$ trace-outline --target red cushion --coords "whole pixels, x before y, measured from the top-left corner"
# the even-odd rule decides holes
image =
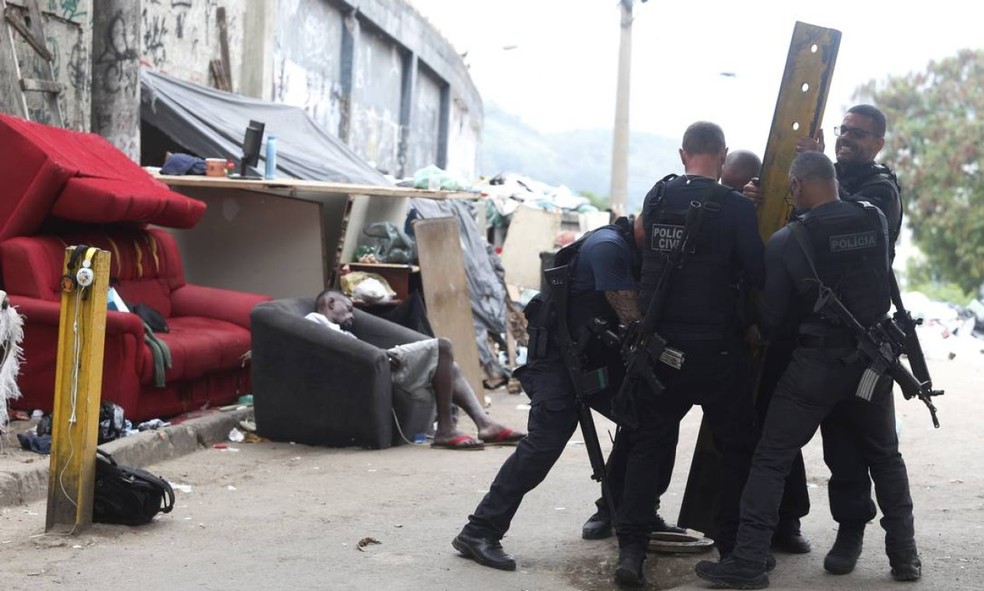
[[[200,220],[206,208],[203,203],[172,191],[155,179],[106,140],[98,135],[78,132],[30,122],[0,114],[0,176],[3,180],[4,194],[0,202],[0,240],[8,237],[35,233],[48,215],[75,222],[90,223],[116,223],[120,222],[151,223],[169,227],[190,228]]]
[[[199,317],[173,317],[168,319],[169,333],[158,333],[154,335],[168,345],[172,360],[172,368],[165,372],[166,381],[195,379],[217,370],[237,368],[242,365],[242,357],[250,348],[250,332],[246,329],[224,321]],[[142,384],[153,384],[154,361],[149,347],[143,347],[141,354],[140,377]]]
[[[162,184],[143,184],[125,180],[75,177],[69,180],[51,209],[51,214],[62,219],[85,223],[111,223],[128,222],[151,223],[162,226],[177,228],[191,228],[201,219],[206,208],[205,203],[184,196],[172,191]]]
[[[68,163],[53,160],[43,146],[33,141],[31,131],[35,125],[11,116],[0,115],[0,176],[3,180],[0,194],[0,240],[37,231],[67,179],[74,174],[75,168]]]

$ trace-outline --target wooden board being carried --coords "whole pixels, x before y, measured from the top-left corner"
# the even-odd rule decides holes
[[[802,137],[814,137],[819,128],[839,47],[841,32],[797,21],[794,28],[760,176],[763,199],[757,210],[759,232],[764,242],[787,223],[792,206],[787,201],[789,168],[796,155],[796,141]],[[704,419],[700,428],[677,525],[699,531],[712,538],[717,535],[715,517],[718,511],[718,492],[720,488],[721,456],[715,448],[708,424]]]
[[[455,359],[463,375],[475,393],[480,405],[484,407],[484,389],[468,288],[458,222],[454,217],[418,219],[413,222],[417,245],[422,284],[427,310],[427,316],[435,335],[449,339],[453,344]]]

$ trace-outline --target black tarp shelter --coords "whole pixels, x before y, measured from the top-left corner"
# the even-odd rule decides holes
[[[141,119],[167,136],[177,144],[201,157],[229,158],[239,164],[244,134],[250,120],[262,121],[266,126],[266,135],[277,135],[277,176],[361,185],[393,185],[387,178],[364,161],[341,140],[324,129],[301,108],[245,97],[184,81],[151,70],[141,69]],[[261,149],[260,171],[264,154]]]

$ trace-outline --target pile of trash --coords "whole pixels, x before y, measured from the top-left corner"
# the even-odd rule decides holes
[[[984,302],[975,300],[965,307],[943,302],[932,300],[921,292],[913,291],[902,294],[904,304],[915,319],[923,321],[917,330],[927,359],[952,359],[958,356],[981,355],[984,351]]]
[[[522,205],[547,211],[578,213],[588,213],[600,211],[586,197],[578,195],[565,185],[554,186],[522,175],[511,173],[502,173],[491,178],[484,179],[472,187],[486,199],[486,210],[488,225],[492,227],[508,226],[510,217],[517,208]]]

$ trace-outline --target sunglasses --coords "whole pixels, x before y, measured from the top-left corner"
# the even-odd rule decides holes
[[[835,136],[839,137],[842,136],[847,136],[852,139],[862,139],[867,136],[881,137],[873,132],[865,130],[860,128],[843,126],[836,126],[833,128]]]

